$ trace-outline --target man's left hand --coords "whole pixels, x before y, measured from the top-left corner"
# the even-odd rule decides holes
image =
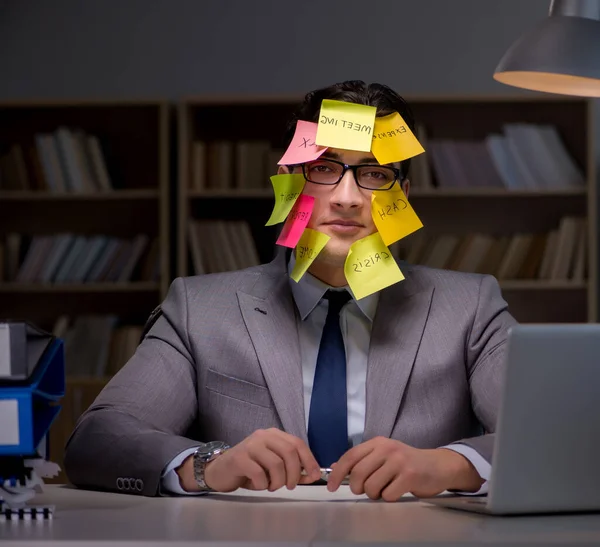
[[[476,492],[484,482],[470,462],[462,455],[448,449],[416,449],[398,441],[383,437],[376,437],[352,448],[335,463],[328,479],[328,491],[337,491],[345,476],[350,475],[350,490],[357,495],[365,493],[371,499],[382,498],[386,501],[396,501],[408,492],[418,497],[430,497],[447,490],[457,490],[467,492]]]

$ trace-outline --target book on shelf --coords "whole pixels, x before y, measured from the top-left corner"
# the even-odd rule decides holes
[[[98,137],[94,135],[88,135],[84,131],[61,126],[51,133],[37,133],[33,135],[31,143],[15,143],[0,158],[0,190],[13,191],[45,191],[53,193],[75,193],[86,194],[110,191],[115,188],[107,165],[106,156]]]
[[[90,314],[75,317],[63,316],[58,317],[52,329],[54,335],[64,340],[65,348],[66,373],[69,378],[102,378],[112,376],[118,372],[134,353],[139,344],[144,326],[138,325],[122,324],[116,315],[98,315]]]
[[[214,141],[207,141],[196,140],[191,143],[189,172],[190,176],[189,188],[194,191],[213,190],[258,190],[271,188],[270,177],[277,173],[279,159],[283,156],[284,151],[272,148],[270,143],[264,140]]]
[[[188,243],[192,260],[193,273],[196,275],[229,271],[242,269],[260,264],[259,256],[248,223],[244,221],[202,220],[192,220],[188,226]]]
[[[87,236],[69,233],[50,235],[23,236],[19,234],[9,234],[1,241],[0,268],[5,282],[57,284],[76,283],[119,282],[142,281],[155,282],[159,280],[160,269],[159,264],[160,258],[158,238],[151,240],[147,234],[139,234],[130,239],[98,235]]]
[[[411,237],[394,244],[392,251],[396,257],[407,262],[436,268],[494,275],[499,281],[526,279],[584,282],[587,277],[588,258],[587,243],[587,220],[581,217],[565,216],[560,219],[557,227],[546,233],[515,233],[511,235],[497,235],[479,233],[430,235],[423,231],[418,232]]]
[[[507,190],[529,190],[536,191],[584,188],[586,184],[584,174],[567,149],[556,127],[548,124],[507,123],[502,126],[502,133],[490,133],[482,140],[437,138],[427,139],[425,127],[419,129],[420,138],[427,143],[425,155],[428,161],[424,164],[420,156],[413,158],[415,187],[431,188],[429,180],[432,173],[438,188],[471,188],[476,187],[503,188]]]

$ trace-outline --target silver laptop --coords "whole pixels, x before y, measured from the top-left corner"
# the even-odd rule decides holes
[[[487,497],[443,497],[423,499],[428,502],[458,509],[493,514],[513,514],[600,511],[600,325],[596,324],[515,325],[509,332],[506,375],[496,434],[492,470]]]

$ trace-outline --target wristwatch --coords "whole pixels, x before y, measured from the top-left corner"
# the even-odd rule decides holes
[[[231,447],[222,441],[213,441],[208,443],[203,444],[197,448],[193,455],[194,478],[200,490],[207,491],[211,490],[206,484],[204,475],[206,466],[206,464],[213,460],[225,451]]]

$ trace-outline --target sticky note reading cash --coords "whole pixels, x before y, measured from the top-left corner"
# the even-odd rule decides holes
[[[301,194],[298,198],[290,212],[279,236],[276,243],[280,245],[292,248],[296,247],[310,219],[314,205],[315,197]]]
[[[347,281],[355,297],[360,299],[405,279],[390,251],[381,238],[380,234],[377,232],[367,237],[356,241],[351,247],[345,262],[344,270]]]
[[[424,152],[424,149],[412,132],[410,128],[397,111],[392,114],[375,119],[372,147],[371,151],[380,164],[386,164],[404,160],[412,157]]]
[[[274,208],[270,217],[265,226],[274,225],[284,221],[292,208],[298,197],[301,193],[305,183],[305,177],[301,174],[279,174],[270,177],[273,186],[275,197],[275,203]]]
[[[299,164],[317,159],[328,148],[316,145],[316,136],[318,124],[313,122],[297,120],[295,132],[291,142],[287,150],[278,163],[280,165],[294,165]]]
[[[296,247],[295,264],[291,276],[294,281],[298,282],[308,269],[312,263],[330,239],[328,235],[306,227]]]
[[[367,152],[371,151],[376,111],[375,107],[340,101],[324,99],[320,110],[316,139],[316,143],[321,146],[332,147],[349,150],[354,150]]]
[[[390,245],[423,227],[423,224],[415,212],[401,188],[397,190],[374,191],[371,196],[371,211],[374,222],[385,245]]]

